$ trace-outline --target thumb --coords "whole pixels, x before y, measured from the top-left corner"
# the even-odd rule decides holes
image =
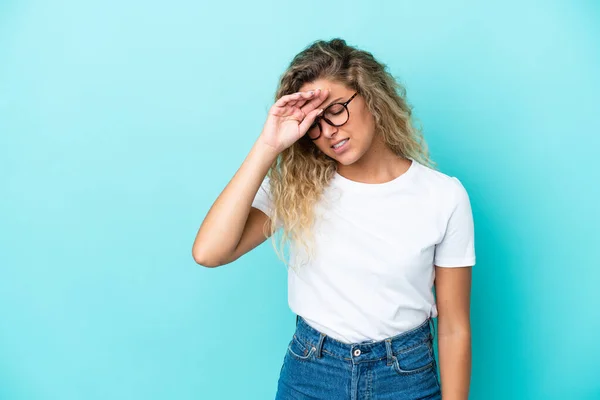
[[[305,134],[314,121],[316,117],[322,113],[324,109],[315,109],[307,114],[306,116],[300,124],[299,127],[299,131],[303,134]]]

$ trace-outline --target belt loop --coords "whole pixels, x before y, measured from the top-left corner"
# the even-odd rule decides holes
[[[320,337],[317,345],[316,352],[316,356],[317,358],[321,358],[322,357],[322,353],[323,343],[326,336],[325,334],[320,332]]]
[[[296,315],[296,327],[298,325],[298,321],[299,317],[300,316]]]
[[[389,338],[385,339],[387,361],[386,359],[386,365],[389,366],[393,364],[393,351],[392,347],[391,340],[392,339]]]

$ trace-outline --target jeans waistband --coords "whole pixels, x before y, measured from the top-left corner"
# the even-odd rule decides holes
[[[352,361],[356,363],[360,362],[380,360],[387,357],[390,364],[392,361],[392,355],[422,344],[422,343],[433,339],[432,331],[429,324],[434,322],[430,316],[418,326],[394,336],[373,342],[365,342],[348,344],[333,338],[317,330],[308,324],[301,316],[297,315],[296,320],[296,330],[294,334],[297,338],[307,346],[314,347],[314,352],[319,359],[324,351],[335,357]]]

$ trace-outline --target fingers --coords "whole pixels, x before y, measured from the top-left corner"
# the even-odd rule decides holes
[[[299,125],[299,131],[303,134],[305,134],[314,121],[317,116],[322,113],[323,109],[315,109],[307,113],[305,117]]]
[[[307,98],[300,99],[295,102],[294,106],[299,108],[306,114],[316,108],[326,99],[329,93],[328,89],[319,89],[314,90],[314,94]]]
[[[287,95],[282,96],[276,101],[274,105],[278,107],[289,107],[294,106],[300,108],[308,101],[321,98],[323,93],[328,93],[328,89],[322,90],[318,89],[315,91],[310,91],[298,92]],[[324,100],[322,98],[318,104]],[[308,109],[305,113],[309,111]]]
[[[312,98],[308,100],[308,102],[305,101],[300,104],[298,103],[294,106],[301,108],[302,112],[306,114],[310,113],[312,111],[320,106],[327,98],[329,94],[329,89],[317,89],[315,94]]]
[[[292,103],[303,98],[307,98],[311,96],[310,92],[298,92],[287,95],[285,95],[281,97],[276,101],[274,105],[278,107],[283,107],[290,106],[290,103]]]

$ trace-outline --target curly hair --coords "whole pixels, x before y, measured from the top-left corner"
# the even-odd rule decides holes
[[[377,61],[371,53],[346,44],[346,40],[335,38],[328,41],[316,40],[295,56],[280,78],[275,95],[275,102],[283,95],[298,92],[303,85],[319,79],[325,79],[338,82],[358,92],[364,99],[367,107],[374,117],[376,134],[380,134],[388,147],[397,155],[416,160],[435,169],[435,163],[430,159],[427,145],[420,130],[413,125],[412,106],[406,101],[406,90],[387,70],[387,65]],[[315,219],[314,206],[333,177],[336,170],[336,161],[320,151],[314,143],[305,136],[279,154],[267,173],[273,204],[270,226],[265,225],[265,229],[270,229],[276,254],[287,265],[282,255],[284,246],[288,239],[300,243],[311,256],[314,237],[310,232]],[[283,227],[279,243],[279,253],[275,237],[278,227]]]

